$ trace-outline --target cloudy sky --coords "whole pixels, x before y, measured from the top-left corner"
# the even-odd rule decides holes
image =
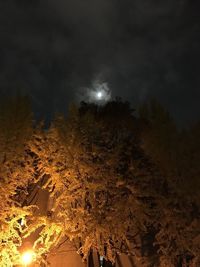
[[[119,96],[135,105],[153,96],[158,98],[172,113],[179,123],[187,123],[200,117],[200,77],[199,73],[200,51],[200,22],[199,15],[200,5],[198,0],[83,0],[1,0],[0,5],[0,93],[13,92],[19,89],[32,96],[36,113],[41,116],[50,116],[56,110],[65,111],[69,102],[82,100],[87,96],[88,88],[92,90],[95,83],[99,82],[106,83],[113,97]]]

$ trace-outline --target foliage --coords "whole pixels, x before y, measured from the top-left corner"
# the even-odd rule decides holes
[[[30,215],[30,210],[28,209],[24,209],[13,207],[8,209],[4,209],[4,213],[1,214],[0,223],[1,227],[0,236],[1,243],[0,244],[0,265],[3,266],[7,266],[9,267],[14,265],[12,264],[20,264],[21,262],[20,253],[18,249],[22,244],[22,241],[21,234],[23,230],[19,222],[21,219],[25,220],[26,215]]]
[[[1,182],[0,191],[0,266],[6,266],[10,267],[16,264],[21,264],[21,259],[20,250],[26,238],[38,229],[43,229],[40,233],[39,239],[37,242],[41,241],[41,235],[44,241],[52,239],[47,247],[46,242],[43,247],[37,248],[38,243],[34,243],[38,258],[46,251],[48,251],[51,243],[56,241],[58,234],[55,229],[56,223],[51,224],[47,219],[37,215],[33,206],[24,206],[25,200],[30,192],[31,184],[35,182],[38,174],[37,160],[36,156],[30,150],[30,145],[33,133],[33,126],[32,115],[29,103],[25,97],[20,96],[16,98],[7,99],[0,104],[0,184]],[[60,229],[58,223],[56,228]],[[23,220],[23,226],[20,224]]]
[[[13,197],[17,194],[16,190],[25,189],[27,185],[28,181],[30,181],[34,175],[33,160],[30,154],[27,153],[28,148],[27,145],[31,137],[32,125],[32,117],[31,113],[30,108],[25,98],[19,98],[15,100],[13,99],[5,101],[0,105],[0,172],[1,191],[0,198],[0,212],[4,213],[4,208],[11,205],[13,202]]]
[[[62,117],[58,117],[49,131],[43,138],[36,136],[34,144],[32,148],[41,160],[41,165],[44,172],[49,175],[49,179],[46,185],[55,201],[52,208],[53,216],[59,218],[63,223],[63,228],[67,236],[75,242],[78,240],[82,244],[79,250],[85,260],[91,248],[97,249],[99,253],[114,263],[116,252],[130,252],[130,248],[128,235],[133,237],[144,233],[152,215],[149,215],[149,203],[144,201],[145,198],[151,197],[153,188],[150,186],[148,192],[145,187],[151,176],[149,172],[145,170],[144,166],[148,167],[144,157],[138,146],[137,134],[133,135],[133,129],[136,128],[137,120],[132,116],[132,112],[127,105],[120,102],[120,114],[117,108],[117,104],[113,102],[104,107],[83,104],[80,109],[72,107],[67,121]],[[42,152],[40,149],[41,145],[43,148]],[[125,117],[128,116],[128,122]]]
[[[0,266],[12,266],[21,262],[20,254],[27,240],[34,235],[32,247],[38,255],[36,261],[40,262],[66,236],[72,241],[83,258],[86,260],[91,250],[95,250],[106,259],[114,263],[116,254],[124,252],[135,256],[142,266],[184,266],[198,267],[200,259],[200,238],[199,231],[200,227],[199,194],[199,125],[195,125],[191,130],[179,132],[172,119],[162,106],[155,101],[144,105],[140,111],[140,117],[136,119],[128,102],[123,102],[119,99],[108,103],[104,106],[98,106],[93,104],[81,103],[80,107],[71,106],[68,117],[57,116],[49,129],[45,129],[41,124],[34,128],[30,106],[26,98],[20,97],[0,103],[0,215]],[[40,186],[49,191],[48,211],[43,211],[43,215],[26,200],[31,194],[34,188]],[[19,224],[23,220],[23,225]]]
[[[167,198],[163,198],[161,206],[163,210],[163,214],[160,219],[158,228],[159,230],[156,236],[156,241],[159,246],[161,256],[160,259],[164,266],[175,266],[178,264],[189,264],[192,266],[198,266],[200,252],[198,242],[200,237],[199,232],[200,223],[199,196],[199,176],[200,172],[199,162],[200,152],[198,138],[199,129],[198,125],[189,130],[178,130],[169,114],[160,104],[153,100],[151,103],[142,105],[140,112],[140,117],[145,124],[144,131],[142,135],[142,144],[144,151],[155,163],[160,173],[166,177],[167,181],[163,195]]]

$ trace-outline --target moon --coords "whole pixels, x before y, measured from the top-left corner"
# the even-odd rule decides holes
[[[102,83],[98,81],[95,81],[93,84],[92,88],[90,90],[90,100],[93,102],[98,102],[99,104],[103,103],[102,104],[110,100],[111,98],[111,91],[106,82],[102,82]]]
[[[82,95],[81,100],[91,103],[95,103],[99,105],[103,105],[107,102],[111,100],[111,91],[107,83],[108,82],[103,82],[96,80],[95,80],[89,88],[83,88],[83,92]]]
[[[98,100],[102,100],[103,96],[103,92],[101,91],[97,91],[96,96],[96,97]]]

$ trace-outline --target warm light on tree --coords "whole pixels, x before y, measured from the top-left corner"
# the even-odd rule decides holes
[[[49,255],[55,254],[63,239],[70,240],[83,259],[87,261],[92,251],[97,251],[100,256],[100,264],[107,261],[114,263],[120,253],[124,253],[137,256],[138,266],[165,266],[172,267],[180,265],[194,267],[200,266],[200,237],[199,204],[200,198],[198,192],[199,178],[200,144],[198,140],[200,129],[199,125],[190,131],[179,133],[169,115],[156,103],[142,107],[139,118],[134,117],[128,102],[123,103],[120,99],[101,105],[82,103],[80,107],[71,106],[67,119],[61,116],[56,117],[51,127],[47,130],[41,125],[36,128],[32,128],[31,114],[23,101],[19,99],[0,107],[0,247],[0,266],[29,266],[34,262],[47,264]],[[50,198],[47,207],[43,208],[39,201],[35,203],[33,196],[41,193],[41,189],[48,190]],[[104,101],[104,91],[95,90],[94,94]]]

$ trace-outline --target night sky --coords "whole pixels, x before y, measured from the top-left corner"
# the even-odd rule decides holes
[[[69,103],[73,101],[87,100],[86,88],[92,88],[94,82],[106,83],[113,97],[118,96],[131,102],[135,106],[152,96],[157,97],[171,112],[179,124],[188,124],[200,118],[200,77],[199,73],[200,51],[200,21],[199,16],[200,4],[198,0],[75,0],[0,0],[0,7],[0,90],[1,94],[10,93],[20,89],[32,97],[36,115],[50,118],[55,111],[65,112]]]

